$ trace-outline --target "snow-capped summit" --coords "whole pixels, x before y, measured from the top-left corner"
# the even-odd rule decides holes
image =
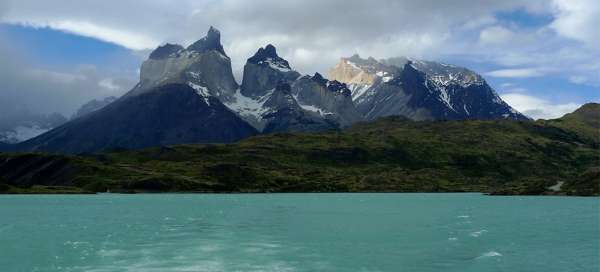
[[[436,62],[409,59],[404,57],[387,59],[378,61],[373,58],[363,59],[356,55],[349,58],[342,58],[338,64],[329,71],[331,78],[347,84],[352,93],[352,98],[359,110],[369,121],[383,116],[400,115],[416,120],[480,119],[515,119],[522,120],[527,118],[506,104],[486,82],[481,76],[465,68]]]

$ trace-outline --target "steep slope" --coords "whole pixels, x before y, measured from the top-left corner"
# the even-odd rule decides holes
[[[60,127],[17,146],[19,150],[37,151],[75,154],[87,152],[94,152],[119,148],[133,149],[154,146],[184,143],[199,143],[232,142],[255,134],[256,130],[232,113],[217,99],[213,97],[204,97],[191,87],[181,84],[168,84],[131,97],[125,97],[113,103],[98,111],[72,121]]]
[[[498,194],[551,194],[600,195],[600,172],[597,167],[600,150],[598,146],[582,137],[578,132],[539,122],[506,120],[423,121],[417,122],[398,117],[387,117],[374,122],[360,123],[345,130],[325,133],[273,134],[254,137],[236,143],[224,145],[182,145],[75,157],[38,154],[0,154],[0,179],[4,179],[9,192],[22,191],[36,192],[41,189],[31,185],[72,186],[91,191],[196,191],[219,192],[313,192],[347,191],[354,192],[374,191],[429,192],[474,191]]]
[[[398,115],[407,117],[414,120],[452,120],[475,119],[506,119],[527,120],[528,118],[519,113],[506,104],[486,82],[483,78],[475,73],[464,68],[445,64],[423,61],[412,61],[405,58],[398,58],[378,61],[372,58],[366,60],[355,55],[349,58],[343,58],[330,72],[331,78],[348,84],[357,107],[367,120],[373,120],[380,117]]]
[[[222,101],[231,100],[238,86],[233,77],[230,61],[220,44],[220,32],[211,27],[206,36],[184,50],[183,46],[168,44],[157,48],[142,65],[139,82],[132,90],[116,101],[98,110],[83,116],[27,142],[16,146],[17,150],[65,153],[95,152],[115,148],[138,148],[168,144],[213,142],[218,143],[235,141],[256,134],[256,130],[223,105]]]

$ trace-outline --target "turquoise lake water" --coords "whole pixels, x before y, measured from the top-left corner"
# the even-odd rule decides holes
[[[4,272],[21,271],[479,271],[600,271],[600,198],[560,197],[505,197],[474,194],[257,194],[241,195],[187,194],[127,195],[104,194],[64,196],[36,195],[0,196],[0,270]]]

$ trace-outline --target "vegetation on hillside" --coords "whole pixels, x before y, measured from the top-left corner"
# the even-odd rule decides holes
[[[135,151],[115,150],[107,153],[72,156],[40,154],[0,154],[0,192],[10,193],[61,192],[334,192],[455,192],[472,191],[496,194],[547,194],[600,195],[600,151],[598,138],[599,110],[597,105],[592,105],[591,115],[586,108],[583,114],[576,112],[563,118],[549,121],[451,121],[415,122],[396,117],[385,118],[371,123],[362,123],[345,130],[308,134],[275,134],[252,137],[234,144],[217,144],[164,146]]]

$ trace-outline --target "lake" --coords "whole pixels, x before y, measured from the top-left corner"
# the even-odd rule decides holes
[[[18,271],[479,271],[600,271],[600,198],[512,196],[488,196],[477,194],[142,194],[134,195],[101,194],[97,195],[0,195],[0,269],[7,272]]]

